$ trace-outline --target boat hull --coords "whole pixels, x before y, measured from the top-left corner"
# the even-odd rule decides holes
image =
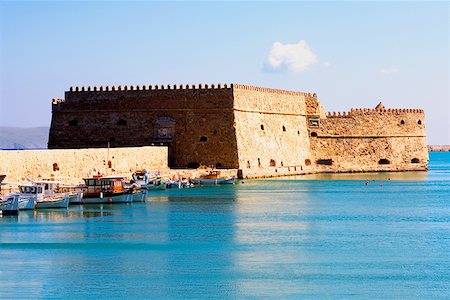
[[[19,210],[33,210],[35,209],[35,205],[36,197],[19,197],[19,201],[18,206],[19,206]]]
[[[110,196],[98,197],[86,196],[86,195],[83,197],[82,202],[84,204],[98,204],[119,203],[129,203],[133,202],[133,195],[131,194],[122,194],[118,195]]]
[[[9,198],[1,203],[0,204],[0,209],[3,215],[17,215],[19,210],[19,205],[18,207],[19,199],[19,195],[14,195],[9,197],[7,197]]]
[[[67,195],[63,198],[56,199],[52,199],[36,201],[35,205],[35,209],[43,209],[62,208],[68,208],[69,202],[69,196]]]
[[[75,205],[82,204],[83,193],[80,191],[78,192],[69,194],[69,205]]]
[[[147,197],[147,190],[142,190],[138,192],[132,194],[132,201],[135,202],[145,202]]]
[[[199,179],[199,183],[202,185],[208,185],[227,184],[235,184],[235,178],[233,177],[229,177],[231,178],[219,178],[213,179],[201,178]]]

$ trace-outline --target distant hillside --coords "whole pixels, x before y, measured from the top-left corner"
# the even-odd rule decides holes
[[[49,127],[20,128],[16,127],[0,127],[0,149],[46,149],[47,147],[49,131]]]

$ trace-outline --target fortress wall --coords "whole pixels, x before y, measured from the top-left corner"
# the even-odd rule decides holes
[[[66,100],[57,102],[53,106],[52,123],[50,131],[49,148],[65,148],[106,147],[108,143],[113,147],[156,145],[167,145],[169,149],[169,166],[186,168],[189,163],[194,162],[209,165],[220,163],[223,168],[237,168],[238,164],[237,160],[235,130],[233,124],[234,120],[232,111],[233,99],[231,87],[210,87],[206,90],[203,84],[202,88],[166,89],[138,90],[127,88],[120,91],[102,91],[66,92]],[[72,123],[75,119],[76,125]]]
[[[356,136],[369,136],[373,135],[378,136],[425,136],[425,116],[422,110],[403,109],[387,110],[361,109],[353,109],[349,112],[344,114],[340,112],[336,113],[328,113],[327,118],[320,120],[320,126],[316,133],[321,136],[327,135]]]
[[[305,172],[305,160],[311,157],[309,149],[309,139],[307,133],[305,115],[305,102],[303,93],[293,94],[284,94],[271,91],[267,93],[247,88],[234,88],[235,107],[240,108],[234,111],[239,159],[239,167],[244,178],[300,174]]]
[[[4,181],[11,182],[23,182],[27,177],[31,179],[48,178],[52,176],[61,177],[63,181],[69,181],[68,176],[72,179],[79,179],[93,175],[99,171],[103,174],[116,175],[124,175],[130,177],[131,173],[137,169],[156,170],[168,170],[168,156],[167,147],[139,147],[137,148],[110,148],[108,156],[108,149],[103,148],[93,149],[42,150],[0,150],[0,173],[8,175]],[[110,168],[108,164],[108,159],[112,163]]]
[[[325,118],[325,112],[322,105],[319,102],[315,93],[311,94],[309,93],[305,95],[306,111],[307,115],[316,115],[320,117],[321,118]]]
[[[315,157],[314,165],[317,172],[351,172],[390,171],[427,170],[428,156],[426,149],[426,137],[400,137],[398,138],[323,138],[311,139],[311,147]],[[315,161],[321,160],[332,159],[333,163],[331,166],[325,165],[318,165]],[[379,164],[379,159],[385,159],[389,160],[390,164]],[[412,159],[418,159],[419,163],[412,163]]]
[[[412,170],[426,170],[428,161],[425,130],[425,123],[423,111],[419,110],[388,110],[384,111],[368,110],[352,110],[349,115],[345,116],[337,114],[320,120],[319,128],[310,128],[310,133],[316,133],[317,137],[311,135],[311,150],[314,154],[315,165],[318,171],[340,172],[363,171],[389,171]],[[333,159],[333,165],[317,165],[317,160]],[[380,159],[387,159],[390,164],[379,164]],[[421,124],[417,124],[420,119]]]

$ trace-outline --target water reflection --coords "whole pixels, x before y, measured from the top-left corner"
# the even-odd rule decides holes
[[[310,174],[294,176],[289,176],[274,178],[268,178],[264,180],[406,180],[414,180],[419,181],[428,179],[429,173],[425,171],[418,171],[416,172],[384,172],[362,173],[332,173],[314,174]]]

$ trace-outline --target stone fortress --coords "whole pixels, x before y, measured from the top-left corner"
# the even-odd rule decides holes
[[[352,109],[348,112],[326,114],[315,94],[258,87],[240,84],[197,85],[76,87],[65,92],[65,99],[53,99],[48,149],[105,148],[151,146],[167,146],[169,168],[194,168],[200,165],[213,165],[220,169],[235,169],[240,178],[250,178],[328,172],[355,172],[427,170],[428,158],[424,113],[421,109],[386,109],[381,102],[375,109]]]

